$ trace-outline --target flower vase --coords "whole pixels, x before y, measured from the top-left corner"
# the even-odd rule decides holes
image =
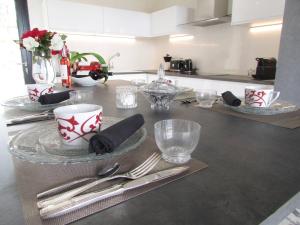
[[[33,79],[37,82],[35,83],[48,84],[53,84],[55,81],[56,75],[55,71],[51,58],[50,59],[45,57],[33,55],[32,64],[32,73]]]

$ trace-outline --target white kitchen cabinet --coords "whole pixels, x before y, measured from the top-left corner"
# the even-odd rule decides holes
[[[104,7],[104,12],[103,17],[104,23],[104,34],[131,35],[141,37],[150,37],[151,28],[150,23],[151,25],[151,18],[150,14],[136,11],[127,10],[112,8]]]
[[[234,93],[235,95],[240,96],[244,96],[244,92],[245,88],[249,86],[260,87],[261,85],[262,84],[250,83],[236,82],[216,80],[204,79],[195,78],[191,78],[176,76],[166,76],[165,79],[171,80],[173,84],[177,83],[178,86],[185,87],[189,87],[195,89],[193,90],[210,89],[216,90],[218,95],[220,95],[224,92],[226,91],[230,91]],[[108,79],[111,80],[123,80],[130,81],[136,79],[143,79],[149,83],[154,80],[158,79],[158,75],[154,74],[127,74],[119,75],[115,74]],[[263,85],[270,88],[273,88],[273,85]]]
[[[56,31],[74,32],[83,33],[103,33],[103,7],[93,5],[78,3],[68,1],[60,0],[46,0],[46,7],[47,17],[48,29]]]
[[[178,25],[186,23],[190,21],[190,17],[191,15],[188,8],[180,6],[173,6],[168,8],[154,12],[151,15],[151,35],[154,36],[161,36],[165,35],[176,34],[181,32],[183,28],[182,28]]]
[[[286,0],[233,0],[232,9],[232,25],[236,25],[240,24],[251,23],[259,21],[265,21],[277,19],[282,19],[284,11],[285,1]]]

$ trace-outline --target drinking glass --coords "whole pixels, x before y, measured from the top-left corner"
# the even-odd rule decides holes
[[[72,104],[86,103],[90,102],[93,98],[93,91],[91,90],[77,90],[75,91],[70,91],[70,100]]]
[[[198,106],[205,108],[211,108],[214,103],[217,99],[217,91],[208,89],[206,90],[199,90],[195,91],[196,97],[197,103],[198,101]]]
[[[116,88],[116,107],[119,108],[123,109],[136,108],[137,106],[137,87],[133,86],[119,86],[117,87]]]
[[[191,154],[195,149],[198,143],[200,135],[201,127],[197,122],[187,120],[175,119],[171,119],[167,120],[157,121],[154,126],[155,137],[156,143],[162,154],[163,159],[169,162],[179,164],[185,163],[191,159]]]

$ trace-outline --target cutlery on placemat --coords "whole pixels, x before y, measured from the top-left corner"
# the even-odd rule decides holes
[[[36,114],[22,117],[11,119],[6,121],[7,126],[17,125],[22,124],[28,123],[41,121],[54,119],[54,115],[53,112],[44,112],[42,113]]]
[[[181,174],[190,168],[186,166],[178,167],[157,172],[153,174],[147,175],[132,181],[130,181],[124,184],[119,184],[101,191],[84,194],[80,196],[75,197],[67,201],[59,203],[60,204],[51,205],[40,210],[40,216],[45,219],[57,217],[73,211],[77,210],[94,203],[105,199],[114,196],[124,193],[126,191],[140,187],[148,184],[168,178],[177,175]]]
[[[161,159],[161,155],[158,153],[153,153],[150,157],[146,159],[143,163],[134,169],[130,171],[123,174],[119,174],[111,177],[107,177],[102,179],[97,180],[82,186],[60,194],[49,197],[50,198],[43,199],[37,202],[38,209],[39,208],[43,208],[51,205],[55,205],[62,202],[70,199],[85,191],[89,190],[89,189],[98,185],[104,182],[118,178],[135,179],[137,179],[145,175],[153,169]]]
[[[103,171],[99,171],[96,177],[89,177],[83,178],[69,182],[59,186],[53,188],[43,192],[37,194],[37,198],[41,198],[56,194],[61,192],[67,189],[75,186],[87,181],[95,180],[107,177],[111,177],[112,176],[119,170],[120,166],[118,163],[115,163],[113,167],[111,167],[107,170]]]

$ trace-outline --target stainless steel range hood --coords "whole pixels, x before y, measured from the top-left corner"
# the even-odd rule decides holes
[[[192,20],[187,23],[181,25],[203,26],[208,26],[229,22],[231,17],[230,16],[231,12],[230,11],[232,10],[229,10],[230,0],[196,0],[197,4],[195,5],[197,5],[196,9],[194,9],[190,18],[194,18]]]

